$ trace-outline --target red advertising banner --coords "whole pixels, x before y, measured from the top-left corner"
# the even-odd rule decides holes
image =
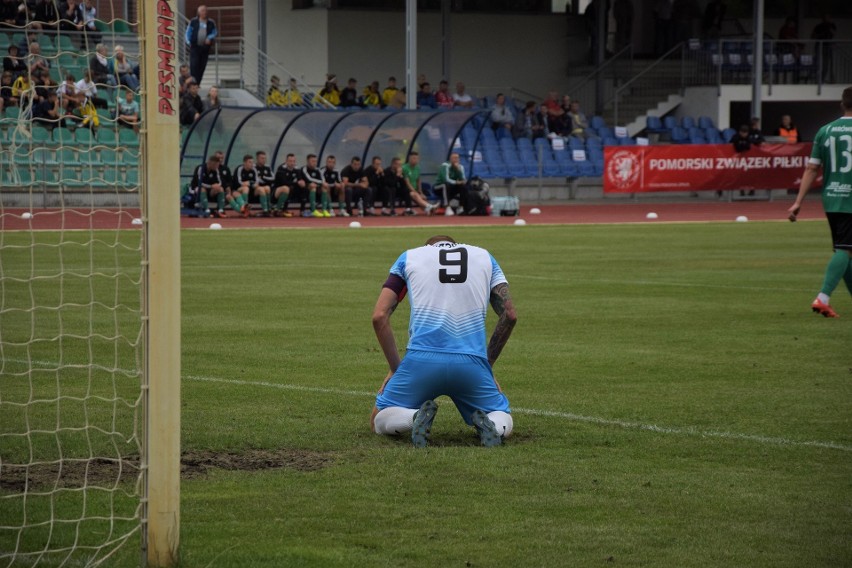
[[[737,153],[731,144],[699,145],[625,146],[604,148],[604,193],[628,193],[674,191],[781,189],[797,189],[811,151],[811,143],[791,144],[763,144],[753,147],[747,152]]]

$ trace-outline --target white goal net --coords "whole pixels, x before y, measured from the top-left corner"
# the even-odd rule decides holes
[[[3,79],[0,121],[0,566],[138,565],[143,511],[144,329],[142,290],[145,278],[145,239],[139,225],[140,159],[145,147],[126,109],[138,106],[138,118],[144,117],[144,92],[138,70],[140,43],[135,13],[126,13],[125,2],[26,2],[15,18],[0,25],[0,50],[16,67]]]

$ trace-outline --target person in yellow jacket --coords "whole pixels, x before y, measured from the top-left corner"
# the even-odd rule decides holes
[[[381,106],[381,97],[379,93],[379,85],[378,81],[374,81],[363,90],[362,103],[364,107],[370,107],[377,108]]]
[[[327,80],[323,88],[319,94],[326,102],[335,107],[340,105],[340,92],[337,86],[335,74],[327,74]]]
[[[298,106],[303,104],[303,99],[301,94],[298,89],[296,78],[290,78],[288,88],[284,91],[283,95],[286,102],[286,106]]]
[[[280,89],[280,79],[276,76],[272,76],[270,80],[271,85],[267,93],[266,104],[269,107],[282,107],[287,106],[287,101],[285,96]]]
[[[395,96],[399,90],[396,86],[396,78],[392,76],[388,78],[388,83],[386,88],[382,92],[382,106],[385,107],[389,106],[393,101]]]

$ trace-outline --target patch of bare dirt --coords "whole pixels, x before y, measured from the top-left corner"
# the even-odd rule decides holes
[[[184,479],[191,479],[206,475],[208,470],[217,468],[232,471],[255,471],[271,469],[292,469],[305,472],[316,471],[332,465],[334,459],[330,454],[308,450],[284,449],[269,450],[255,449],[250,449],[237,452],[220,452],[200,450],[194,450],[186,452],[182,455],[181,474]]]

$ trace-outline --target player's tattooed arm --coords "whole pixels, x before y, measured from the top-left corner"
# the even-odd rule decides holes
[[[517,315],[509,290],[508,284],[502,283],[494,287],[491,292],[490,301],[491,305],[495,312],[500,317],[490,339],[487,352],[489,363],[493,366],[502,351],[510,336],[517,320]]]
[[[399,302],[397,294],[392,290],[388,288],[383,288],[376,303],[372,317],[372,322],[376,335],[391,371],[395,372],[400,363],[400,358],[392,328],[390,322],[390,318],[397,307]]]

